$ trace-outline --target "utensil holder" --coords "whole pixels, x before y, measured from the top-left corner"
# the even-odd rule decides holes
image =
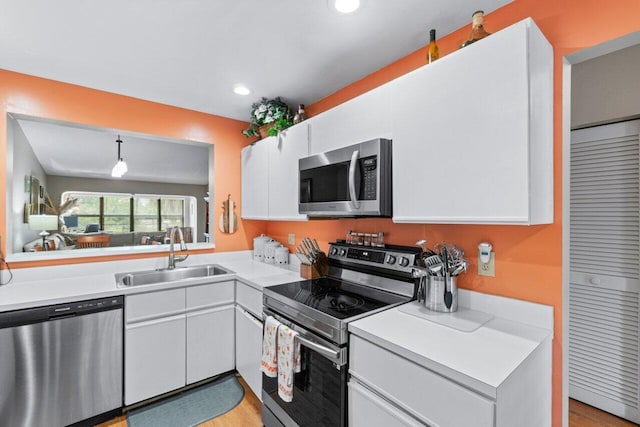
[[[447,307],[444,300],[445,286],[446,281],[445,277],[437,276],[428,276],[425,292],[424,305],[427,309],[437,312],[453,312],[457,311],[458,300],[457,277],[449,277],[451,284],[452,302],[451,307]]]

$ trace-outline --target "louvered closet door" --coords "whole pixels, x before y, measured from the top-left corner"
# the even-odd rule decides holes
[[[572,132],[571,149],[570,218],[569,365],[569,394],[573,398],[635,422],[640,423],[639,398],[639,270],[640,257],[639,146],[640,120],[579,130]]]

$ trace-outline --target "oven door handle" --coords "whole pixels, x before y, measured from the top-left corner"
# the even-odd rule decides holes
[[[300,345],[305,347],[323,357],[330,360],[338,367],[346,365],[347,361],[346,348],[341,348],[337,347],[333,348],[316,341],[325,341],[320,338],[316,338],[314,334],[297,325],[294,326],[291,322],[283,318],[266,307],[263,307],[263,317],[266,325],[266,319],[269,315],[279,322],[292,329],[296,332],[296,339]]]
[[[337,362],[341,360],[342,356],[342,351],[336,351],[332,349],[319,344],[309,340],[305,338],[300,334],[298,333],[295,338],[301,345],[306,347],[322,355],[326,358],[334,360]]]
[[[349,183],[348,181],[351,203],[355,209],[359,209],[359,202],[357,196],[355,185],[355,177],[357,166],[357,162],[359,155],[359,150],[354,150],[352,154],[350,163],[349,168]]]

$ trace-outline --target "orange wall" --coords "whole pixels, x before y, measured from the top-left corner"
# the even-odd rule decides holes
[[[428,239],[430,245],[443,240],[459,245],[471,259],[471,271],[459,278],[458,285],[463,288],[551,305],[555,307],[555,338],[553,344],[553,426],[560,426],[562,422],[562,184],[562,57],[568,54],[632,32],[640,30],[640,3],[636,0],[617,0],[605,3],[593,0],[516,0],[510,4],[486,16],[485,27],[489,32],[495,32],[527,17],[531,16],[553,46],[555,54],[554,139],[554,207],[554,224],[541,226],[415,225],[407,224],[396,224],[386,219],[330,220],[302,223],[284,222],[267,224],[267,234],[282,242],[287,242],[287,233],[295,233],[298,240],[306,235],[314,237],[326,248],[326,243],[344,236],[347,230],[384,232],[386,242],[411,245],[420,239]],[[421,49],[308,107],[309,115],[317,114],[423,65],[425,61],[426,49]],[[496,278],[480,277],[474,272],[477,268],[477,243],[487,240],[493,244],[496,255]],[[455,50],[469,33],[471,27],[467,26],[438,40],[441,57]]]
[[[221,204],[228,194],[239,204],[241,200],[240,169],[240,151],[248,143],[240,131],[247,126],[243,122],[133,98],[2,70],[0,70],[0,147],[0,196],[3,206],[0,210],[0,234],[6,235],[6,210],[4,206],[6,198],[6,120],[6,113],[11,112],[46,118],[182,139],[194,140],[214,144],[214,183],[215,225],[221,210]],[[264,231],[264,223],[256,222],[239,223],[239,231],[231,235],[222,234],[214,226],[214,237],[217,251],[251,249],[253,236]],[[11,263],[13,268],[66,263],[103,261],[120,257],[101,257],[81,260]],[[2,250],[5,254],[6,244],[3,238]],[[240,205],[235,212],[240,215]],[[111,146],[104,149],[111,150]]]

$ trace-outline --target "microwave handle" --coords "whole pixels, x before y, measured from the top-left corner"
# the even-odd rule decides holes
[[[352,154],[350,163],[349,168],[349,190],[351,202],[355,209],[359,209],[359,202],[357,199],[357,195],[355,185],[355,177],[357,165],[357,161],[359,156],[359,150],[354,150]]]

